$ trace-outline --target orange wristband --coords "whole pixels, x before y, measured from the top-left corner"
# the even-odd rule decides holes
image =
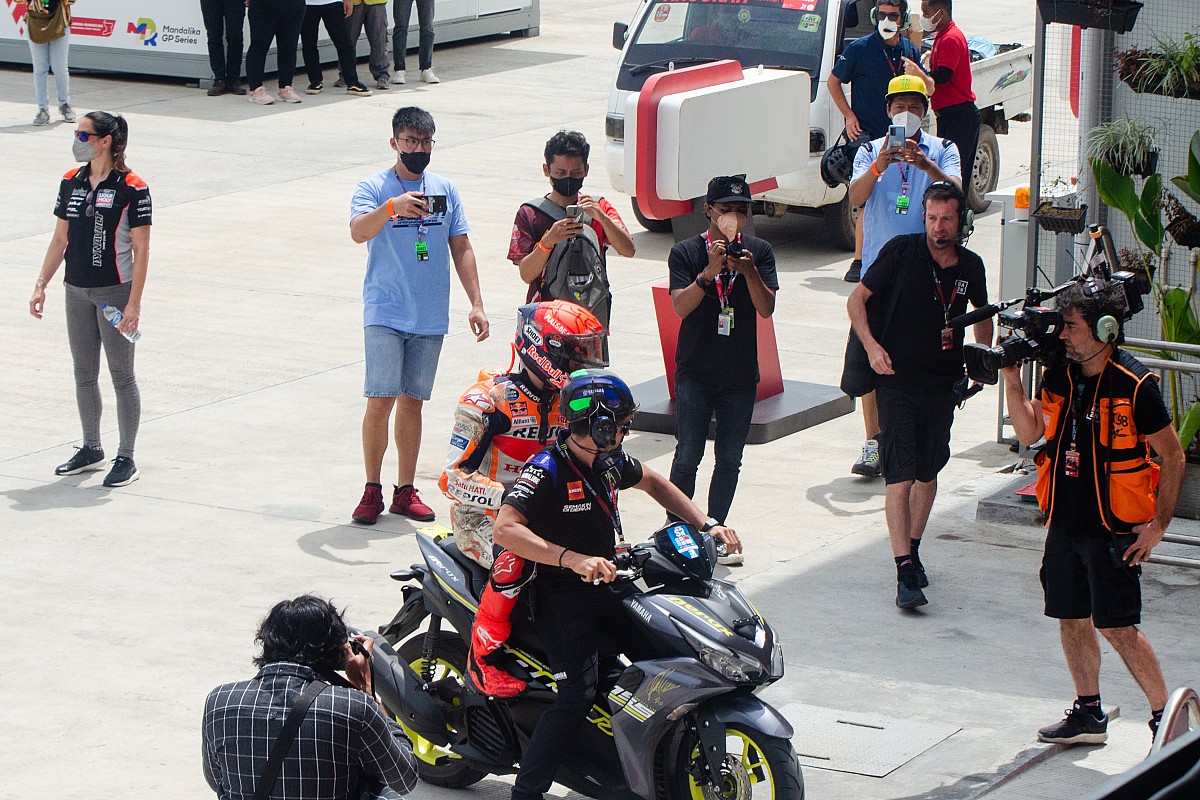
[[[872,160],[871,167],[871,171],[879,178],[883,177],[883,173],[882,173],[877,169],[876,162]]]
[[[393,220],[397,219],[397,216],[394,211],[392,198],[389,198],[387,202],[387,208],[389,215],[389,217]]]
[[[552,248],[546,247],[540,239],[536,242],[536,246],[543,251],[548,254],[552,253]]]

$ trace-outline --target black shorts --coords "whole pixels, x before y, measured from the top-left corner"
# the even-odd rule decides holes
[[[1092,619],[1095,628],[1117,628],[1140,624],[1141,607],[1140,567],[1131,568],[1115,564],[1110,553],[1111,538],[1103,528],[1087,533],[1064,532],[1052,524],[1047,537],[1040,576],[1044,591],[1046,616],[1059,619]],[[1120,545],[1126,545],[1136,539],[1136,534],[1117,534]]]
[[[931,482],[948,462],[950,455],[949,446],[954,409],[951,386],[910,392],[882,384],[875,389],[881,430],[879,441],[882,472],[887,485],[909,481]]]

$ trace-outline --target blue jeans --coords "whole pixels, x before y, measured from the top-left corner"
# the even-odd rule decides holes
[[[756,391],[756,386],[729,388],[709,385],[704,382],[677,376],[675,386],[676,433],[677,445],[670,473],[670,481],[690,498],[694,495],[697,469],[704,453],[710,419],[716,414],[715,465],[708,492],[708,516],[725,523],[737,486],[743,451],[752,421]]]
[[[70,103],[69,92],[68,57],[70,35],[69,31],[61,37],[46,44],[29,43],[34,75],[36,101],[39,109],[49,109],[48,74],[52,70],[55,77],[58,105]]]

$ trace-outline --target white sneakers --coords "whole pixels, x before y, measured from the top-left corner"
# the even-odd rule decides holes
[[[431,68],[429,69],[421,70],[421,78],[423,82],[430,84],[436,84],[440,82],[440,80],[435,74]]]
[[[393,72],[390,79],[391,84],[396,85],[402,85],[406,83],[406,77],[405,72],[401,70]]]

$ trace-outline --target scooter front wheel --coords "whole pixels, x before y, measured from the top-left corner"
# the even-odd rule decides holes
[[[726,728],[726,757],[722,765],[719,783],[716,787],[696,780],[703,773],[699,743],[694,735],[687,735],[678,749],[673,783],[668,783],[674,790],[672,800],[783,800],[804,800],[804,787],[800,767],[790,741],[738,726],[731,725]]]
[[[457,754],[444,747],[437,746],[403,724],[399,717],[388,709],[412,741],[414,754],[417,758],[417,770],[421,779],[431,784],[448,788],[463,788],[474,784],[487,777],[487,773],[471,767]],[[466,668],[468,655],[467,646],[459,635],[444,630],[440,635],[433,667],[433,680],[438,681],[448,677],[463,682],[466,678]],[[419,674],[422,670],[424,633],[409,638],[397,648],[397,654]]]

